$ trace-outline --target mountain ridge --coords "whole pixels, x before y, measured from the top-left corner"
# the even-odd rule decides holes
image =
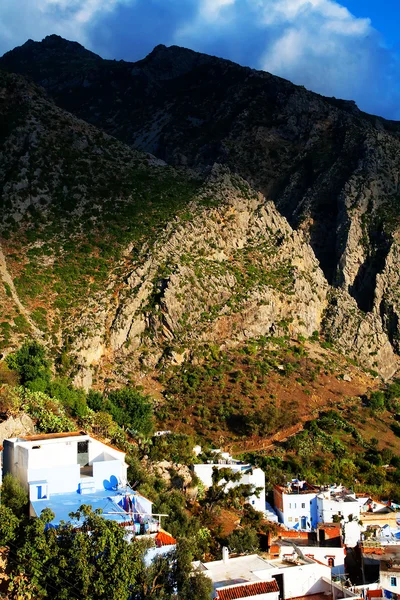
[[[212,218],[225,222],[227,199],[238,191],[248,208],[239,210],[251,221],[263,205],[272,201],[276,217],[269,213],[271,223],[282,217],[288,222],[290,235],[297,235],[316,258],[321,270],[320,289],[328,289],[322,315],[315,326],[346,352],[388,377],[397,370],[400,335],[398,293],[400,288],[398,239],[400,191],[396,173],[400,170],[400,142],[396,134],[397,125],[362,113],[351,103],[322,97],[274,76],[178,47],[157,46],[147,57],[136,63],[106,61],[69,42],[51,36],[41,43],[30,44],[0,58],[0,68],[14,69],[35,78],[59,106],[139,150],[149,153],[184,173],[194,175],[205,183],[220,173],[212,205],[221,211]],[[196,197],[185,227],[204,237],[211,208],[202,207],[201,193]],[[255,254],[256,266],[242,254],[239,271],[233,272],[232,286],[240,285],[242,269],[247,282],[250,269],[255,268],[262,280],[266,275],[262,254]],[[153,294],[161,301],[177,282],[176,277],[160,275],[164,288]],[[148,315],[145,330],[157,330],[154,316]],[[206,244],[202,250],[206,258],[214,256],[214,249]],[[133,319],[131,327],[144,335],[143,325]],[[139,250],[137,255],[144,265],[149,250]],[[206,310],[217,310],[218,302],[212,301]],[[295,330],[301,335],[313,333],[301,327]],[[177,335],[177,323],[173,318],[172,337]],[[218,259],[225,270],[230,271],[229,263]],[[258,208],[252,202],[261,193]],[[203,225],[196,218],[200,213],[205,220]],[[73,61],[66,60],[71,47]],[[313,280],[313,266],[308,276]],[[153,348],[156,357],[161,349]],[[155,246],[149,252],[160,252]]]

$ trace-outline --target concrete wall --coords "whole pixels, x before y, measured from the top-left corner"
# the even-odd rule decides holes
[[[29,469],[27,473],[29,482],[32,482],[40,480],[46,480],[48,484],[49,495],[57,494],[77,492],[80,479],[80,468],[78,464],[73,465],[63,465],[62,468],[55,467],[43,468]]]
[[[280,500],[282,509],[276,508],[280,522],[289,528],[297,527],[309,530],[316,528],[318,521],[317,514],[316,491],[304,494],[290,494],[282,493]],[[306,527],[302,527],[302,518],[306,517]]]
[[[360,507],[357,499],[353,502],[337,501],[323,494],[318,494],[317,499],[318,521],[325,523],[329,523],[333,522],[333,516],[336,515],[341,516],[346,523],[349,520],[349,516],[352,515],[354,519],[359,519],[360,515]]]
[[[36,469],[34,468],[61,467],[68,465],[77,464],[77,441],[64,441],[63,439],[59,440],[55,439],[53,443],[48,443],[47,439],[45,443],[41,442],[35,442],[30,445],[29,454],[29,468]]]
[[[297,566],[289,566],[285,568],[278,568],[275,570],[268,570],[270,576],[282,574],[284,583],[284,600],[294,597],[304,596],[311,594],[324,593],[327,589],[326,584],[322,578],[331,578],[330,568],[316,563],[308,563]],[[271,561],[272,566],[275,561]]]
[[[25,489],[28,492],[28,479],[27,475],[28,465],[28,449],[19,446],[15,446],[12,441],[4,440],[3,459],[3,476],[9,473],[18,479]]]
[[[110,489],[113,483],[110,478],[116,478],[116,480],[124,485],[126,481],[126,470],[125,465],[118,460],[110,460],[102,462],[93,462],[93,474],[92,476],[94,480],[96,489]]]
[[[105,460],[100,456],[105,455],[110,458],[106,459],[117,460],[124,462],[125,458],[125,453],[109,446],[108,446],[93,438],[90,438],[89,443],[89,462],[90,466],[93,462],[97,462],[100,460]]]
[[[331,573],[335,575],[344,573],[345,549],[344,547],[340,548],[334,547],[317,547],[311,546],[307,547],[301,546],[300,549],[303,554],[308,557],[314,558],[331,569]],[[296,555],[294,548],[290,545],[286,546],[280,546],[280,558],[282,558],[286,555]],[[330,556],[334,558],[334,567],[330,568],[329,561]]]
[[[393,593],[400,594],[400,571],[396,572],[390,571],[380,571],[380,583],[383,589],[389,591]],[[396,585],[391,585],[391,580],[392,576],[396,578]]]
[[[141,513],[146,514],[152,514],[152,502],[143,496],[139,494],[138,494],[134,496],[135,511],[136,510]]]

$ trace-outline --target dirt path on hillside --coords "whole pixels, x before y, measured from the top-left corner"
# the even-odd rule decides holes
[[[244,452],[253,452],[265,450],[272,448],[275,443],[282,442],[302,431],[304,427],[304,423],[310,419],[308,415],[297,424],[288,428],[281,430],[272,436],[258,441],[250,440],[250,441],[241,443],[240,447],[239,449],[236,443],[230,444],[229,451],[233,454],[240,454]]]
[[[29,313],[20,300],[16,290],[14,284],[13,280],[8,270],[6,260],[1,245],[0,246],[0,276],[4,283],[9,287],[13,301],[14,301],[21,313],[29,324],[32,330],[33,336],[42,340],[43,342],[44,336],[45,337],[43,333],[35,324],[32,320]]]

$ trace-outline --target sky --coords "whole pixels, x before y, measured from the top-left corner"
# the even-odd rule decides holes
[[[75,40],[104,57],[134,61],[144,57],[158,44],[176,44],[232,60],[246,66],[266,70],[324,95],[354,100],[362,110],[400,121],[400,4],[398,0],[129,0],[0,0],[0,55],[30,38],[39,41],[53,32],[71,40]]]

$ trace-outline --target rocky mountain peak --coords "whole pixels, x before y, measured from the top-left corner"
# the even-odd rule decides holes
[[[152,196],[145,185],[150,203],[176,197],[175,191],[157,189],[158,181],[166,163],[209,186],[186,213],[190,225],[181,231],[184,238],[192,227],[203,240],[205,217],[209,226],[210,243],[201,250],[209,261],[223,233],[214,231],[214,220],[222,224],[236,222],[237,215],[251,225],[237,241],[238,249],[249,246],[248,253],[238,255],[232,247],[226,257],[207,266],[215,276],[215,293],[184,311],[185,278],[197,279],[176,251],[176,265],[167,265],[157,245],[134,248],[140,264],[130,265],[134,285],[125,290],[128,302],[119,294],[118,315],[105,308],[95,351],[88,349],[89,358],[107,351],[108,334],[117,353],[130,344],[140,349],[144,336],[187,342],[180,321],[210,311],[221,317],[221,298],[236,305],[236,298],[226,299],[223,290],[248,280],[247,269],[254,270],[249,257],[260,262],[256,272],[263,282],[271,281],[254,236],[265,236],[263,248],[280,256],[283,246],[270,237],[271,223],[283,219],[277,229],[289,228],[287,235],[295,240],[293,253],[298,257],[302,243],[307,246],[307,276],[296,271],[292,290],[297,301],[278,300],[274,293],[252,287],[248,300],[279,306],[280,321],[286,321],[291,310],[303,315],[297,333],[309,335],[314,326],[340,345],[342,349],[388,377],[395,371],[400,338],[399,281],[400,169],[400,143],[397,124],[364,114],[352,102],[323,97],[280,78],[176,46],[157,46],[146,58],[135,63],[104,60],[75,43],[52,35],[39,43],[31,41],[0,58],[0,68],[25,74],[45,88],[57,106],[79,117],[72,127],[82,135],[63,138],[64,147],[57,158],[60,170],[69,174],[61,178],[43,167],[40,191],[44,205],[57,189],[56,199],[73,202],[79,222],[87,204],[87,191],[80,187],[76,170],[86,182],[88,167],[82,168],[82,149],[92,146],[93,134],[83,133],[81,119],[122,142],[117,155],[123,157],[134,148],[150,154],[154,172],[138,175],[141,182],[151,180],[157,190]],[[11,186],[4,180],[8,205],[29,214],[32,183],[37,179],[35,166]],[[112,183],[109,201],[119,204],[121,189],[119,179],[108,175],[89,193],[92,200]],[[38,119],[37,113],[28,123],[28,151],[19,138],[15,146],[28,162],[39,134],[31,128]],[[232,317],[219,319],[214,335],[222,343],[233,342]],[[312,316],[301,303],[311,306],[312,290],[325,289]],[[270,319],[249,308],[262,322],[258,335],[266,323],[271,330],[276,329],[277,309]],[[292,262],[279,268],[275,283],[280,286],[295,266]],[[241,197],[225,212],[226,195],[234,187]],[[137,185],[123,168],[124,194]],[[5,178],[16,149],[3,152]],[[120,172],[108,155],[102,174]],[[227,173],[214,189],[209,184],[217,169]],[[210,216],[204,212],[203,198],[220,210]],[[54,105],[48,120],[54,132],[63,116],[55,118]],[[91,218],[103,222],[96,203]],[[195,243],[187,252],[189,265],[195,254]],[[182,248],[172,235],[164,242]],[[261,234],[257,214],[269,233]],[[156,217],[149,232],[162,227]],[[89,315],[85,317],[85,329],[93,329]],[[240,311],[245,311],[244,300],[238,291]],[[258,197],[243,207],[240,201]],[[48,126],[40,120],[41,130],[48,131]],[[157,311],[147,311],[144,301]],[[199,257],[198,272],[205,266]],[[230,260],[235,260],[236,270],[232,271]],[[88,348],[86,337],[81,348]],[[109,320],[119,325],[110,328]],[[190,322],[193,332],[198,326]]]

